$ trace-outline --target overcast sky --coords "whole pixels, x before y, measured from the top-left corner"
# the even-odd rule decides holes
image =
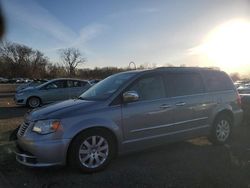
[[[58,61],[58,49],[69,47],[77,47],[83,52],[87,58],[85,66],[91,68],[95,67],[114,66],[123,67],[128,66],[129,62],[133,61],[138,65],[146,63],[161,65],[173,64],[177,66],[181,64],[192,65],[202,65],[199,59],[195,59],[189,52],[201,43],[204,38],[215,27],[229,20],[237,18],[247,18],[249,11],[249,0],[168,0],[92,0],[1,0],[7,23],[7,31],[5,38],[11,41],[21,43],[40,50],[54,62]]]

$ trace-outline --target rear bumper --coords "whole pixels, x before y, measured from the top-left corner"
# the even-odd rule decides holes
[[[233,112],[234,118],[234,126],[238,126],[242,124],[243,118],[243,110],[241,109],[238,110]]]
[[[16,143],[17,145],[15,153],[16,155],[16,160],[20,163],[27,166],[36,167],[44,167],[49,166],[62,165],[66,164],[66,161],[67,151],[70,141],[70,139],[57,140],[47,141],[29,141],[18,139]]]

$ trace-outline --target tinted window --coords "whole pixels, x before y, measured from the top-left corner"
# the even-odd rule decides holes
[[[204,91],[204,85],[201,76],[197,73],[167,73],[166,76],[166,87],[170,96],[179,96],[196,94],[203,93]]]
[[[223,72],[207,71],[208,72],[204,72],[205,82],[205,83],[207,87],[208,91],[217,91],[230,90],[234,88],[233,84],[229,77],[224,73]]]
[[[65,80],[61,80],[59,81],[55,81],[50,83],[45,87],[48,89],[52,89],[65,88],[66,86],[66,81]]]
[[[80,87],[82,87],[86,86],[88,82],[84,81],[82,81],[78,84],[80,84]]]
[[[86,82],[82,81],[72,80],[68,80],[67,83],[68,87],[84,87],[86,84]]]
[[[153,77],[148,77],[137,80],[132,86],[127,89],[127,91],[136,91],[139,95],[139,100],[151,100],[158,99],[166,97],[165,91],[163,78],[160,76],[151,76]]]

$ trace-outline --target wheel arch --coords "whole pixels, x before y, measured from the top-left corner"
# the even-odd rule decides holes
[[[26,99],[26,103],[27,107],[29,104],[28,103],[30,99],[34,97],[39,99],[41,104],[42,104],[42,100],[41,97],[40,97],[36,95],[32,95],[30,96]]]
[[[115,132],[111,129],[107,127],[103,126],[96,126],[94,127],[88,127],[79,131],[78,133],[74,135],[74,136],[71,140],[68,146],[66,154],[66,163],[68,163],[69,157],[70,147],[71,149],[72,144],[79,134],[80,135],[82,133],[90,130],[103,131],[111,136],[114,141],[115,153],[115,157],[118,154],[119,150],[119,140]]]
[[[216,114],[213,120],[213,125],[214,123],[217,119],[219,117],[223,115],[225,115],[229,117],[231,121],[232,125],[234,121],[233,112],[230,110],[228,109],[224,109],[220,111],[216,113]]]

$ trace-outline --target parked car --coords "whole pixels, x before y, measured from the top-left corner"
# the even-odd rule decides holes
[[[9,80],[5,78],[1,77],[0,78],[0,83],[7,83]]]
[[[16,83],[17,79],[18,78],[10,78],[8,82],[11,83]]]
[[[26,79],[24,78],[16,78],[16,83],[26,83]]]
[[[16,89],[16,93],[17,92],[24,89],[29,87],[33,87],[38,86],[44,83],[48,82],[48,80],[38,79],[31,81],[30,82],[19,85]]]
[[[237,88],[238,92],[241,94],[250,94],[250,85],[243,85],[245,86],[241,86]]]
[[[93,79],[89,81],[91,84],[92,85],[94,85],[100,81],[100,79]]]
[[[243,114],[243,118],[244,124],[249,124],[250,120],[249,113],[250,115],[250,94],[240,94],[242,103]]]
[[[87,81],[83,80],[71,79],[60,78],[62,79],[54,79],[49,81],[45,83],[34,87],[30,87],[17,91],[15,95],[14,100],[15,101],[17,105],[26,105],[32,108],[35,108],[41,106],[42,104],[46,104],[58,101],[62,101],[68,99],[77,97],[89,88],[91,87],[91,84]]]
[[[35,167],[57,165],[69,164],[80,169],[85,172],[94,172],[105,168],[116,155],[147,148],[169,142],[182,140],[205,135],[215,144],[223,144],[229,140],[234,126],[238,126],[242,119],[242,112],[240,98],[230,78],[226,73],[216,70],[201,68],[189,68],[160,68],[149,70],[132,71],[115,74],[101,81],[85,92],[77,100],[69,100],[33,110],[26,117],[17,134],[17,147],[16,160],[22,164]]]
[[[241,86],[243,86],[250,83],[250,80],[246,79],[242,80],[239,80],[234,82],[234,84],[236,87],[237,88]]]

